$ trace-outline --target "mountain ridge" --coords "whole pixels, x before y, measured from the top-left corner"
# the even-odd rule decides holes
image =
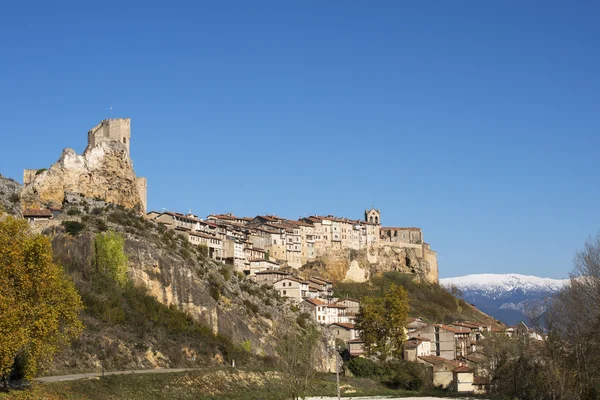
[[[509,325],[513,325],[521,321],[527,321],[529,318],[528,314],[535,308],[543,312],[545,303],[568,283],[570,279],[563,279],[543,278],[535,276],[510,273],[508,274],[474,274],[457,277],[440,279],[440,285],[449,289],[456,288],[461,292],[460,296],[486,313]]]

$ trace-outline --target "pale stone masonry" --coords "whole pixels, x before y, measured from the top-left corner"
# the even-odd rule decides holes
[[[266,259],[279,265],[286,265],[296,269],[309,262],[325,256],[332,252],[346,250],[365,250],[369,256],[369,261],[377,263],[377,255],[370,255],[382,247],[404,249],[412,249],[418,258],[428,263],[430,271],[425,278],[433,282],[437,282],[438,270],[436,253],[423,240],[423,233],[420,228],[410,227],[381,227],[381,212],[374,208],[364,211],[364,220],[355,220],[328,215],[326,216],[316,215],[295,220],[290,220],[272,215],[259,215],[253,218],[236,216],[232,214],[210,214],[205,221],[193,215],[187,215],[170,212],[150,212],[147,217],[168,227],[202,232],[217,237],[221,240],[220,252],[215,249],[211,254],[219,255],[218,259],[233,265],[239,270],[251,275],[256,268],[251,268],[251,260]],[[199,244],[196,238],[194,244]]]

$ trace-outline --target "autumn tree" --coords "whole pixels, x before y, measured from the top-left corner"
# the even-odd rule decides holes
[[[17,356],[24,361],[24,374],[26,378],[32,377],[43,364],[49,361],[62,345],[77,337],[84,328],[79,314],[82,309],[82,302],[72,281],[65,274],[62,268],[53,262],[50,240],[42,235],[33,235],[29,231],[27,222],[9,217],[0,221],[0,375],[6,390],[8,386],[8,379]]]
[[[124,251],[124,239],[122,235],[113,231],[96,235],[94,242],[94,248],[95,254],[94,258],[97,270],[102,273],[114,279],[119,285],[123,286],[127,281],[128,259]]]
[[[379,352],[380,358],[384,360],[391,356],[400,357],[405,336],[404,330],[409,309],[408,295],[405,289],[392,283],[382,297],[367,297],[363,298],[356,321],[356,327],[357,331],[361,332],[361,338],[365,343],[365,347],[368,353],[375,351]]]

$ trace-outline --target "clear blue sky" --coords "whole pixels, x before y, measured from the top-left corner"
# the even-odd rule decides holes
[[[291,218],[318,213],[358,218],[372,204],[381,210],[383,225],[423,227],[425,238],[438,252],[441,277],[483,272],[496,273],[513,272],[560,278],[568,275],[574,251],[600,227],[598,150],[600,143],[600,2],[506,1],[253,1],[167,2],[7,1],[0,10],[0,46],[1,174],[22,180],[22,169],[49,167],[67,146],[83,152],[88,129],[110,115],[132,119],[132,153],[137,174],[149,178],[149,209],[191,210],[200,215],[230,211],[242,215],[272,213]]]

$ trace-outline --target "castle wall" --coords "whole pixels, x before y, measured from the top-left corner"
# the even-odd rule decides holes
[[[139,195],[141,202],[141,203],[142,210],[145,216],[147,209],[147,179],[144,177],[137,177],[136,180],[136,184]]]
[[[97,145],[102,142],[118,142],[126,146],[128,156],[130,153],[130,118],[120,118],[118,119],[108,119],[102,121],[88,132],[88,146],[86,150],[94,148]]]
[[[430,272],[427,276],[427,280],[430,282],[437,283],[439,282],[439,274],[437,256],[436,252],[431,250],[426,246],[424,250],[425,252],[425,259],[429,264],[430,268]]]

